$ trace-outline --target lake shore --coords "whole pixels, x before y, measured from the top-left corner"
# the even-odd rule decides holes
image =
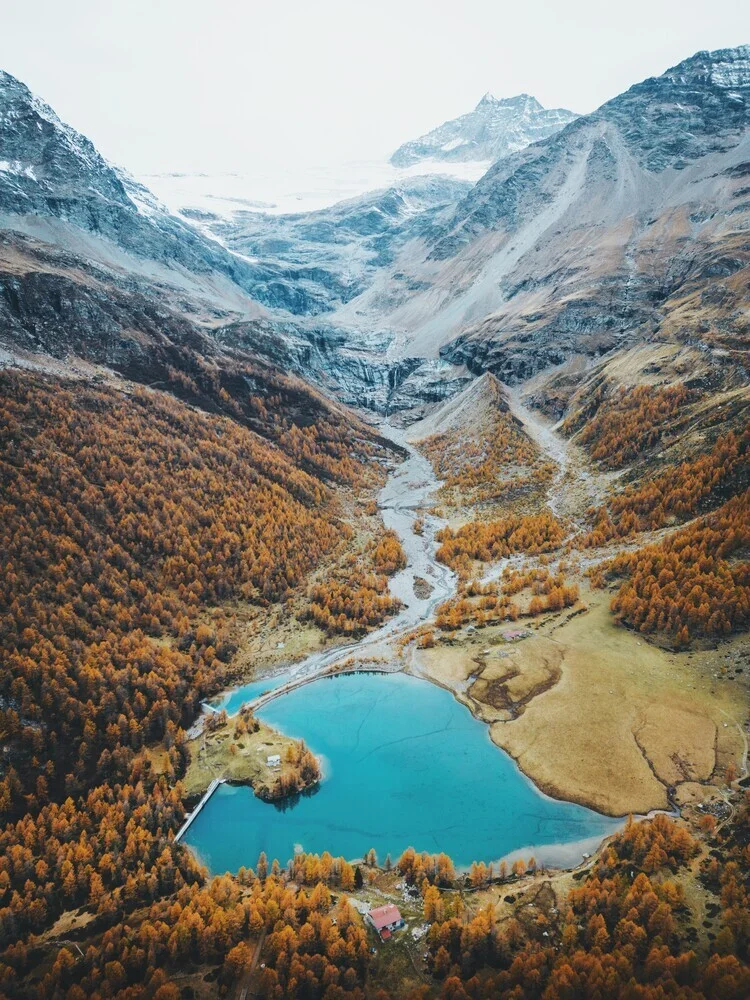
[[[277,732],[301,738],[324,762],[325,779],[308,795],[279,809],[258,801],[248,789],[221,786],[191,828],[186,840],[216,872],[254,864],[261,851],[283,863],[297,851],[359,857],[374,847],[379,854],[397,857],[412,844],[416,850],[448,854],[460,868],[475,860],[496,861],[521,851],[542,855],[549,864],[577,862],[593,843],[614,832],[623,821],[544,795],[489,738],[487,728],[446,690],[404,673],[360,672],[325,678],[273,700],[259,710],[260,722]],[[572,845],[585,841],[588,845],[577,851]]]
[[[445,645],[411,651],[409,670],[448,689],[478,717],[489,724],[492,741],[516,761],[523,772],[546,794],[614,816],[669,809],[683,786],[703,786],[708,797],[728,763],[741,760],[744,744],[740,728],[749,704],[747,687],[721,681],[720,665],[726,648],[692,654],[674,654],[645,642],[642,638],[615,625],[608,611],[608,594],[599,592],[585,595],[589,607],[585,614],[547,616],[528,638],[512,645],[496,644],[504,628],[488,628]],[[516,714],[493,703],[493,694],[503,684],[510,685],[513,696],[524,704]]]
[[[199,799],[214,780],[219,779],[237,785],[248,785],[257,797],[267,801],[274,801],[286,796],[278,793],[279,778],[291,784],[294,769],[288,758],[291,753],[296,753],[300,741],[280,733],[251,716],[239,715],[205,728],[196,738],[188,742],[190,761],[183,782],[187,801]],[[315,782],[303,782],[287,794],[298,793]]]

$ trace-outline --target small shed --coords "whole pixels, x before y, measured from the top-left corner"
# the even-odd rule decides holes
[[[278,753],[274,755],[269,755],[267,758],[267,765],[270,767],[279,767],[281,764],[281,757]]]
[[[393,932],[403,927],[405,923],[398,908],[393,904],[388,904],[383,906],[377,907],[369,911],[367,918],[382,940],[386,940],[391,937]]]

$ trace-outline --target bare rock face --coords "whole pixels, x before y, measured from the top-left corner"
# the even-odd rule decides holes
[[[356,296],[408,240],[425,236],[470,188],[469,183],[446,177],[410,178],[400,185],[309,215],[274,217],[244,212],[207,235],[166,211],[144,186],[106,161],[87,138],[60,120],[54,111],[11,75],[0,72],[0,341],[7,346],[63,358],[73,354],[133,375],[158,378],[164,366],[180,369],[189,353],[210,357],[218,344],[224,352],[248,353],[312,380],[349,403],[387,413],[442,398],[471,376],[446,362],[383,356],[392,337],[370,332],[364,339],[357,327],[332,327],[315,320]]]
[[[274,215],[239,210],[229,219],[216,218],[203,223],[227,248],[244,257],[260,261],[274,274],[274,280],[265,286],[264,303],[285,309],[298,316],[323,316],[361,294],[375,279],[378,273],[393,262],[401,248],[410,240],[424,237],[435,230],[471,187],[470,183],[454,178],[434,175],[408,178],[389,188],[372,192],[313,212],[284,215]]]
[[[142,186],[106,162],[88,139],[60,120],[52,109],[37,97],[22,83],[6,73],[0,71],[0,213],[10,229],[15,215],[20,218],[32,216],[63,221],[87,233],[106,238],[137,257],[149,257],[195,269],[206,270],[220,263],[197,234],[161,209]]]
[[[316,299],[293,269],[273,262],[252,262],[232,252],[167,211],[145,187],[125,172],[109,164],[86,137],[59,119],[55,112],[12,75],[0,71],[0,226],[36,236],[65,250],[77,251],[99,262],[114,262],[127,268],[147,262],[171,269],[184,269],[200,277],[208,287],[216,274],[261,305],[302,314],[315,312]],[[115,259],[118,250],[131,259]]]
[[[700,53],[657,77],[643,81],[589,115],[575,119],[549,138],[496,161],[441,226],[397,260],[390,279],[380,278],[377,288],[346,305],[345,316],[364,315],[401,330],[406,351],[432,354],[476,372],[490,370],[509,383],[521,381],[576,354],[591,358],[654,336],[694,339],[717,350],[737,351],[737,338],[747,337],[746,308],[750,263],[748,175],[750,155],[750,46]],[[402,290],[408,285],[418,290],[406,296]]]
[[[477,161],[493,162],[520,150],[533,143],[549,137],[576,118],[575,114],[564,109],[546,109],[532,96],[525,94],[500,100],[487,92],[472,111],[449,121],[418,138],[402,145],[391,155],[391,163],[398,167],[408,167],[424,161],[460,162]]]
[[[458,206],[454,217],[446,228],[445,245],[439,237],[433,254],[448,256],[457,244],[449,239],[459,227],[463,239],[500,224],[513,230],[547,203],[556,188],[569,179],[574,167],[581,173],[578,186],[589,189],[637,183],[639,173],[645,174],[644,183],[665,183],[672,179],[657,177],[667,169],[682,171],[706,155],[726,153],[741,140],[750,120],[750,46],[699,53],[658,77],[650,78],[634,86],[589,115],[579,118],[546,142],[494,165]],[[624,177],[626,169],[634,170],[634,178]]]
[[[273,323],[257,321],[249,324],[232,324],[215,330],[214,338],[227,346],[255,351],[278,366],[289,369],[320,386],[348,405],[388,415],[404,414],[409,421],[419,419],[423,408],[452,396],[473,379],[467,369],[440,359],[425,359],[417,357],[388,357],[393,338],[389,333],[373,331],[365,335],[355,329],[348,330],[323,324]]]
[[[50,107],[38,98],[21,82],[6,72],[0,71],[0,135],[3,160],[0,175],[3,210],[21,213],[43,209],[48,212],[63,211],[65,206],[56,203],[68,199],[74,204],[87,198],[131,209],[131,205],[122,181],[89,140],[61,121]]]
[[[200,220],[203,232],[165,210],[144,187],[105,161],[91,144],[13,77],[0,72],[0,344],[56,355],[78,354],[144,377],[201,357],[250,355],[315,383],[349,404],[415,417],[463,388],[470,379],[486,370],[513,384],[576,357],[584,364],[644,341],[661,339],[697,347],[739,365],[746,364],[750,255],[750,46],[698,54],[663,74],[637,84],[588,116],[545,111],[529,96],[500,101],[486,96],[474,111],[415,142],[400,156],[457,159],[491,148],[499,157],[476,185],[436,176],[416,178],[315,213],[268,217],[256,212],[237,213],[233,220]]]

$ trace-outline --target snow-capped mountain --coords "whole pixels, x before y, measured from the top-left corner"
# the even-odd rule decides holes
[[[449,163],[475,161],[489,163],[523,149],[530,144],[549,137],[575,119],[576,115],[566,109],[545,109],[532,95],[524,94],[509,98],[499,99],[487,92],[472,111],[449,121],[418,138],[403,144],[392,154],[391,163],[399,167],[406,167],[425,161]]]
[[[510,383],[575,357],[587,363],[603,354],[659,337],[694,341],[705,349],[733,359],[747,330],[750,263],[750,46],[697,55],[621,94],[588,116],[573,118],[549,136],[499,158],[475,185],[447,177],[414,177],[314,212],[272,215],[244,208],[224,214],[201,210],[186,218],[173,215],[142,185],[107,163],[91,145],[11,76],[0,75],[0,341],[63,356],[75,352],[141,374],[156,363],[179,368],[175,345],[197,357],[215,350],[247,352],[315,381],[346,401],[385,410],[420,406],[449,396],[473,374],[488,370]],[[485,116],[513,103],[486,98],[474,114]],[[518,98],[517,117],[535,117],[537,102]]]
[[[750,46],[699,53],[657,77],[642,81],[589,115],[578,118],[551,137],[495,162],[440,228],[395,260],[391,276],[381,275],[375,287],[338,311],[341,322],[356,317],[401,330],[404,349],[414,354],[436,354],[477,371],[490,370],[506,381],[516,381],[577,354],[592,357],[657,335],[698,338],[730,353],[747,333],[747,290],[750,273]]]
[[[532,97],[524,95],[500,101],[487,93],[475,110],[402,147],[390,159],[304,165],[293,162],[274,164],[248,164],[246,169],[238,173],[216,174],[173,173],[144,175],[140,179],[175,215],[207,225],[210,230],[245,213],[288,216],[319,212],[374,192],[408,186],[421,177],[441,175],[469,184],[478,180],[494,160],[553,133],[576,116],[564,110],[546,110]]]
[[[487,169],[488,163],[424,161],[409,168],[396,168],[385,159],[377,160],[326,162],[315,165],[286,161],[280,164],[248,164],[242,172],[226,173],[188,173],[144,174],[139,178],[174,213],[186,218],[211,222],[221,219],[231,220],[240,212],[254,212],[266,215],[296,215],[321,211],[370,193],[409,184],[420,176],[440,174],[467,183],[475,183]]]
[[[144,185],[105,160],[87,138],[60,120],[53,110],[10,74],[0,75],[0,358],[14,357],[17,351],[48,354],[60,359],[75,355],[149,382],[163,381],[165,371],[194,371],[195,359],[238,350],[323,384],[348,402],[380,409],[391,407],[405,379],[412,377],[405,396],[411,406],[419,397],[439,399],[452,391],[453,365],[384,356],[392,337],[388,332],[364,339],[358,329],[333,328],[313,319],[363,290],[375,270],[393,259],[394,251],[411,236],[425,233],[441,211],[451,211],[471,185],[451,178],[412,179],[397,189],[382,191],[315,215],[271,218],[259,215],[247,229],[214,215],[221,232],[210,231],[205,215],[198,216],[201,229],[169,211]]]
[[[69,249],[74,249],[77,231],[106,239],[128,253],[140,258],[148,257],[169,264],[204,270],[210,266],[231,268],[229,262],[218,260],[214,251],[200,236],[171,215],[136,181],[107,162],[88,139],[60,120],[53,110],[10,74],[0,71],[0,212],[5,218],[14,217],[14,227],[56,242],[55,233]]]
[[[0,71],[0,223],[5,227],[99,263],[172,285],[178,294],[189,292],[214,308],[237,310],[248,317],[263,313],[263,307],[286,309],[300,302],[300,294],[292,275],[232,253],[213,238],[172,213],[138,180],[104,160],[89,139],[61,121],[52,109],[12,75]]]
[[[408,240],[423,236],[439,226],[471,188],[471,184],[445,176],[424,176],[411,178],[391,187],[366,194],[314,212],[279,215],[248,211],[235,213],[228,219],[204,217],[200,222],[229,249],[248,258],[297,275],[300,297],[297,303],[289,302],[286,308],[298,315],[317,315],[328,312],[364,291],[378,272],[394,260],[398,251]]]

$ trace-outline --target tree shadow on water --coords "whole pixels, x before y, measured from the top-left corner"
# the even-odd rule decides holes
[[[292,809],[298,805],[303,798],[308,798],[318,794],[320,790],[320,782],[299,792],[294,793],[271,803],[276,810],[280,812],[285,812]]]

